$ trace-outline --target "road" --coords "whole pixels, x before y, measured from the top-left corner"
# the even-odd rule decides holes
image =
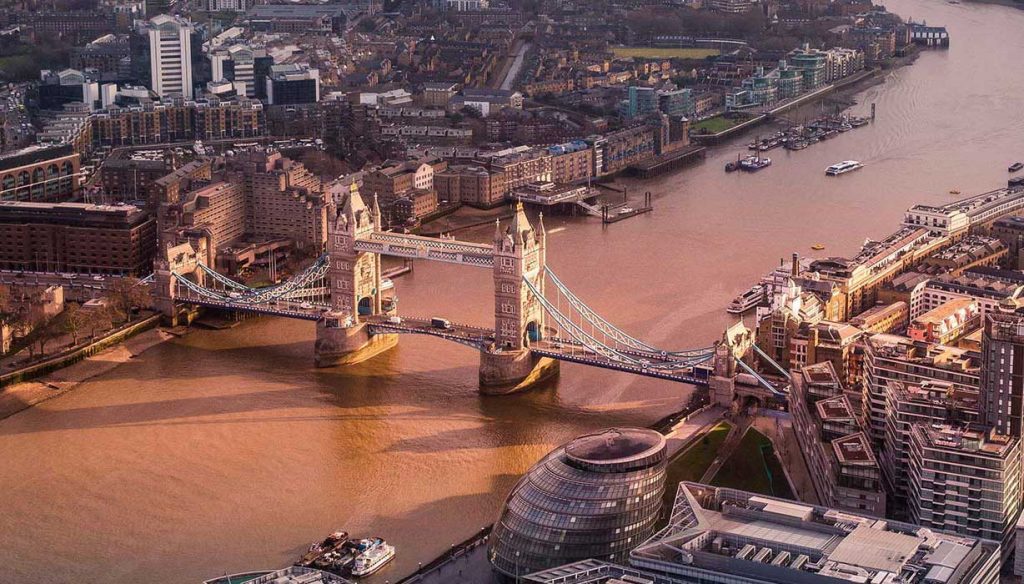
[[[500,87],[503,90],[511,90],[518,76],[523,64],[526,55],[532,44],[521,39],[515,40],[514,50],[515,58],[506,73]]]

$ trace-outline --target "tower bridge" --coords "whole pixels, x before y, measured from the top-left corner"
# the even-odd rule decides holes
[[[496,221],[494,237],[490,245],[381,231],[381,213],[375,201],[368,207],[358,193],[352,193],[330,219],[327,251],[308,268],[283,283],[255,289],[219,274],[201,261],[202,254],[187,243],[167,248],[156,263],[153,282],[157,306],[172,323],[191,316],[196,306],[314,321],[316,325],[315,361],[321,367],[352,364],[367,360],[396,345],[400,334],[430,335],[472,348],[480,352],[479,382],[483,393],[507,393],[520,390],[557,373],[560,360],[685,383],[711,386],[716,400],[725,403],[745,391],[757,398],[781,398],[785,394],[743,362],[751,348],[752,334],[741,325],[731,328],[720,343],[679,352],[658,348],[621,330],[584,303],[546,264],[546,236],[542,217],[534,228],[519,205],[505,228]],[[420,317],[398,316],[395,302],[383,294],[381,256],[443,262],[491,270],[493,276],[494,326],[481,326]],[[762,388],[750,389],[735,380],[745,368]]]

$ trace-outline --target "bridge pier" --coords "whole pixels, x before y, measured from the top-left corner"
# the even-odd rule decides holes
[[[550,358],[534,356],[528,348],[514,351],[493,352],[485,350],[480,352],[480,364],[479,375],[480,393],[486,395],[507,395],[528,389],[541,382],[556,376],[559,371],[559,362]]]
[[[328,317],[317,322],[315,349],[315,363],[317,367],[329,367],[351,365],[370,359],[398,345],[398,335],[388,334],[369,335],[368,326],[362,323],[352,327],[337,326],[338,319]]]

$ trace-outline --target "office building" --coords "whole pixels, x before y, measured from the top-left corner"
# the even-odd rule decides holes
[[[267,94],[267,78],[273,64],[273,57],[267,55],[265,49],[255,49],[243,44],[237,44],[224,48],[216,49],[209,54],[211,65],[211,76],[214,81],[227,80],[234,84],[239,95],[264,99]]]
[[[192,35],[194,30],[191,22],[180,17],[161,14],[149,20],[147,31],[149,40],[150,66],[150,88],[160,97],[180,95],[188,99],[193,98]]]
[[[493,529],[489,543],[489,558],[494,569],[507,577],[514,578],[569,562],[597,557],[625,563],[631,550],[651,536],[659,516],[665,487],[666,440],[659,432],[638,428],[613,428],[579,437],[556,449],[531,468],[514,486]]]
[[[631,567],[687,582],[710,584],[833,584],[839,582],[885,583],[910,582],[957,584],[994,584],[999,581],[1000,557],[999,543],[973,537],[948,535],[915,525],[729,489],[691,483],[680,484],[668,527],[634,550],[629,558]],[[562,567],[563,582],[573,582],[570,567]],[[556,580],[530,579],[526,581],[553,584]]]
[[[267,103],[273,105],[291,105],[317,103],[320,98],[320,79],[318,70],[307,66],[294,64],[271,65],[266,82],[266,91]]]

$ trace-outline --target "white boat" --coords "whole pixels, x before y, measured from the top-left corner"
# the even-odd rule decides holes
[[[372,574],[380,569],[395,557],[395,547],[384,542],[371,548],[356,558],[351,572],[353,576],[364,576]]]
[[[759,304],[764,298],[764,288],[760,285],[755,285],[752,288],[736,297],[727,308],[727,312],[734,314],[740,314]]]
[[[381,291],[386,291],[394,288],[394,282],[389,278],[381,278]]]
[[[856,170],[861,168],[864,166],[861,162],[853,160],[847,160],[832,165],[827,168],[825,172],[827,176],[835,176]]]

